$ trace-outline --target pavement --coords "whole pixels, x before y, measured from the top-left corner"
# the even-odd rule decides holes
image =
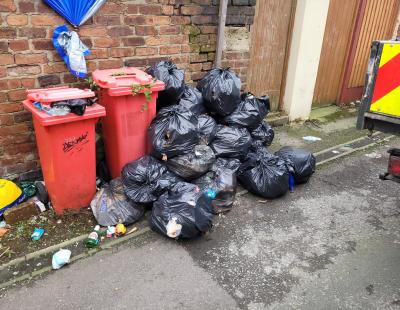
[[[387,169],[387,148],[400,145],[400,138],[395,138],[386,144],[350,156],[319,167],[309,183],[297,187],[295,192],[274,200],[267,200],[248,194],[239,197],[232,211],[223,216],[216,217],[212,233],[198,239],[185,241],[175,241],[150,232],[111,250],[103,251],[43,276],[1,292],[0,309],[234,309],[400,309],[400,184],[390,181],[382,181],[376,176]]]

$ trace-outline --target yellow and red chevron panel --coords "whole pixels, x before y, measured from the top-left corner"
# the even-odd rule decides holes
[[[389,43],[384,43],[381,55],[381,59],[379,65],[376,75],[376,80],[372,98],[370,107],[370,111],[397,117],[400,117],[400,42],[391,42]]]

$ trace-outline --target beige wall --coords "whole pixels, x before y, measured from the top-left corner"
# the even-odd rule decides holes
[[[329,0],[298,0],[297,4],[288,64],[288,68],[283,107],[288,116],[290,121],[308,119],[310,113],[321,51],[329,4]]]

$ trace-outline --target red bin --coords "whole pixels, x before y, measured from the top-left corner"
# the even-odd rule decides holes
[[[152,76],[138,69],[130,67],[107,70],[97,70],[93,72],[92,76],[94,80],[100,88],[99,93],[99,104],[105,107],[107,115],[102,120],[102,126],[106,157],[108,167],[112,178],[120,176],[122,167],[129,162],[137,159],[150,152],[151,148],[147,138],[147,130],[156,113],[156,101],[159,91],[161,91],[166,87],[162,81],[153,81]],[[144,91],[151,91],[151,99],[149,101],[144,94]]]
[[[34,106],[34,102],[39,102],[43,105],[62,100],[92,97],[96,94],[89,90],[82,90],[74,88],[59,87],[51,89],[27,90],[27,99],[23,103],[24,107],[32,113],[37,145],[44,179],[54,210],[59,214],[68,209],[75,209],[88,206],[96,192],[96,164],[95,141],[95,125],[99,118],[105,115],[105,108],[97,104],[87,107],[83,117],[70,113],[64,116],[52,116]]]

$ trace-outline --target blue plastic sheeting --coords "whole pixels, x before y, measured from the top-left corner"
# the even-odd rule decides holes
[[[71,73],[77,77],[81,78],[85,78],[87,75],[87,70],[86,66],[85,57],[90,54],[90,50],[83,44],[79,38],[78,34],[74,31],[70,31],[66,25],[63,25],[56,27],[53,33],[53,44],[61,58],[63,59]]]
[[[46,3],[62,16],[70,23],[74,26],[77,27],[84,23],[95,14],[106,1],[107,0],[44,0]]]

